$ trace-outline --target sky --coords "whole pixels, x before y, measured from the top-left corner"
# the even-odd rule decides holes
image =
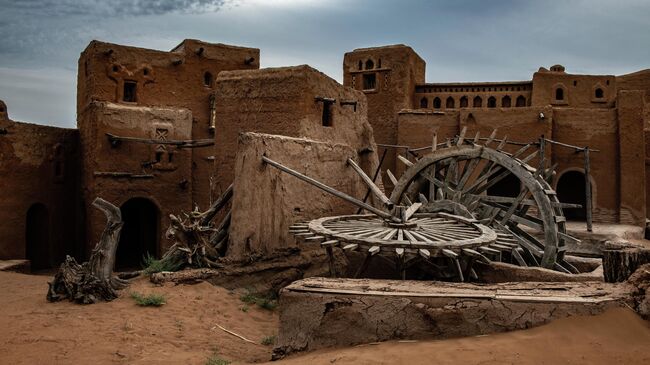
[[[650,67],[650,0],[556,0],[552,1],[500,0],[398,1],[368,0],[15,0],[0,0],[0,99],[7,103],[10,119],[64,127],[76,127],[76,75],[78,56],[92,39],[115,43],[169,51],[186,38],[260,48],[261,67],[270,67],[309,64],[341,82],[343,54],[356,48],[403,43],[411,46],[427,63],[426,82],[501,81],[529,80],[540,66],[564,65],[569,73],[621,75]]]

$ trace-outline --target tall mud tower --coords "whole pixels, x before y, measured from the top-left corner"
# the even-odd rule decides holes
[[[368,119],[374,130],[375,139],[378,144],[397,145],[397,117],[400,110],[413,108],[413,95],[416,84],[425,83],[425,62],[409,47],[402,44],[382,47],[368,48],[361,48],[345,54],[343,67],[344,85],[362,91],[366,94],[368,103]],[[396,153],[402,153],[406,151],[389,147],[382,170],[390,169],[395,172]],[[392,190],[392,184],[383,173],[384,179],[384,185],[388,191]],[[379,157],[383,154],[384,147],[379,147]]]

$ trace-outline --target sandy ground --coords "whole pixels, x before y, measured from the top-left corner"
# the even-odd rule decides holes
[[[271,347],[258,344],[263,338],[277,333],[278,319],[276,313],[254,307],[242,312],[243,304],[236,293],[205,283],[189,286],[155,286],[144,280],[138,280],[115,301],[86,306],[65,302],[50,304],[45,299],[47,277],[0,272],[0,364],[205,364],[207,359],[217,353],[220,358],[242,362],[258,362],[270,359]],[[629,309],[616,309],[596,317],[576,317],[556,321],[548,325],[528,330],[494,335],[440,341],[402,342],[363,345],[344,349],[331,349],[290,357],[275,364],[472,364],[650,364],[650,325]],[[164,293],[168,303],[158,308],[139,308],[128,295],[129,291]],[[256,344],[245,342],[214,327],[218,324],[253,340]]]
[[[277,334],[278,314],[255,307],[250,307],[246,313],[240,309],[244,306],[238,294],[207,284],[156,287],[143,278],[138,280],[121,293],[121,297],[111,302],[84,306],[66,302],[48,303],[45,298],[49,276],[37,276],[0,272],[0,364],[202,364],[215,352],[225,359],[236,359],[244,361],[267,361],[273,348],[259,344],[264,337]],[[129,295],[129,291],[164,293],[168,303],[160,307],[138,307]],[[218,324],[256,342],[256,344],[247,343],[214,327]]]

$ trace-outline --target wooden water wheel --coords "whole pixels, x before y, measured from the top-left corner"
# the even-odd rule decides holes
[[[420,212],[446,211],[474,218],[494,229],[499,237],[492,248],[507,254],[522,266],[540,266],[569,273],[578,273],[576,269],[564,260],[565,242],[574,238],[566,234],[565,219],[561,208],[568,205],[560,203],[547,180],[552,171],[532,168],[528,163],[539,153],[531,144],[525,145],[512,155],[502,150],[505,140],[494,149],[488,146],[494,140],[494,135],[484,144],[479,144],[478,139],[467,141],[460,137],[450,146],[436,150],[413,163],[401,157],[401,161],[409,166],[400,178],[394,181],[395,185],[390,200],[396,204],[423,203]],[[505,181],[509,181],[510,189],[502,189]]]
[[[402,278],[410,264],[423,262],[437,268],[437,278],[456,278],[462,281],[476,276],[472,266],[475,261],[503,261],[524,266],[540,266],[568,273],[578,273],[577,269],[564,260],[565,241],[575,239],[566,234],[565,219],[561,210],[568,205],[560,203],[547,181],[553,169],[536,169],[526,164],[538,154],[532,143],[525,145],[513,154],[503,151],[505,139],[494,150],[488,146],[494,141],[494,132],[485,144],[479,144],[478,134],[473,141],[463,140],[464,130],[453,144],[449,142],[447,148],[438,150],[413,162],[399,156],[408,167],[398,181],[387,171],[395,186],[389,199],[351,158],[346,163],[356,171],[383,207],[378,208],[334,189],[263,156],[262,160],[266,163],[356,205],[372,214],[320,218],[291,226],[290,232],[307,242],[320,242],[330,256],[330,273],[335,276],[333,265],[333,247],[364,253],[366,258],[356,272],[355,277],[362,274],[373,257],[379,257],[393,261]],[[514,183],[515,189],[495,189],[507,179]]]

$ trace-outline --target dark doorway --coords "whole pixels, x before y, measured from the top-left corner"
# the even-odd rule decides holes
[[[514,175],[510,174],[489,188],[487,190],[487,194],[492,196],[511,197],[516,197],[520,194],[521,184],[518,178]]]
[[[42,203],[36,203],[28,209],[26,217],[26,230],[25,234],[26,242],[26,256],[30,263],[32,270],[40,270],[52,268],[51,255],[49,223],[49,214],[47,208]]]
[[[120,240],[117,250],[115,266],[117,270],[132,269],[139,268],[143,262],[143,258],[147,253],[156,257],[158,256],[158,246],[160,230],[159,218],[160,214],[155,204],[149,200],[144,198],[132,198],[123,204],[121,208],[122,218],[124,225],[122,229]]]
[[[578,204],[582,205],[582,208],[564,208],[563,211],[567,220],[578,221],[586,221],[586,211],[585,207],[586,203],[585,188],[585,174],[579,171],[570,171],[563,174],[558,181],[556,191],[558,199],[564,203]]]

